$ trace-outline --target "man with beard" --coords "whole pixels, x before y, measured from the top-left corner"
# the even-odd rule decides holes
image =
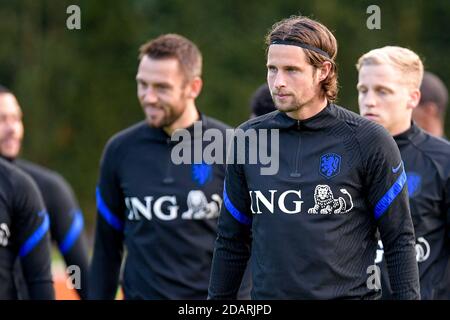
[[[4,87],[0,87],[0,156],[30,175],[36,183],[40,191],[49,215],[51,238],[56,241],[67,266],[76,266],[79,270],[80,282],[77,291],[81,298],[87,298],[88,247],[83,232],[83,216],[71,187],[60,174],[34,163],[18,158],[21,149],[24,130],[22,119],[22,110],[16,98],[12,92]],[[23,281],[20,263],[15,266],[15,277],[19,291],[19,298],[26,299],[29,295]]]
[[[100,175],[96,193],[98,212],[93,259],[91,267],[89,298],[94,299],[111,299],[115,297],[125,248],[126,254],[122,285],[125,299],[206,299],[213,251],[225,171],[225,165],[201,163],[186,163],[175,165],[170,158],[174,144],[170,136],[178,129],[190,135],[189,147],[202,142],[202,137],[193,133],[195,124],[198,120],[203,130],[210,129],[220,130],[225,137],[226,125],[202,114],[196,108],[195,101],[202,88],[202,56],[196,45],[180,35],[165,34],[144,44],[140,49],[140,61],[136,77],[138,98],[144,112],[146,119],[120,132],[110,139],[105,148],[101,162]],[[247,297],[248,289],[244,289],[241,297]]]

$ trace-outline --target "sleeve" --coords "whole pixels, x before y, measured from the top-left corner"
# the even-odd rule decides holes
[[[236,163],[236,152],[232,152],[228,158],[234,160],[227,164],[223,195],[223,203],[218,224],[218,236],[216,240],[212,264],[212,268],[208,294],[208,299],[237,299],[237,295],[241,284],[250,254],[251,240],[251,230],[252,220],[250,208],[250,198],[242,165]]]
[[[419,273],[415,255],[415,237],[413,224],[410,212],[405,170],[398,147],[390,135],[381,127],[365,131],[367,141],[363,143],[369,150],[365,151],[366,159],[366,165],[368,197],[384,248],[385,258],[394,299],[420,299]]]
[[[81,299],[87,299],[88,261],[88,248],[84,233],[84,220],[83,215],[79,207],[72,190],[68,183],[61,177],[57,176],[54,181],[55,183],[48,186],[48,189],[43,194],[46,206],[50,216],[51,226],[51,235],[57,243],[60,251],[64,258],[67,266],[77,266],[80,270],[80,286],[76,289]]]
[[[445,206],[444,211],[446,213],[447,229],[447,237],[450,241],[450,170],[447,170],[447,175],[445,183],[445,187],[444,196],[445,201],[444,206]]]
[[[15,226],[15,232],[17,235],[17,242],[19,246],[19,256],[30,300],[52,300],[55,298],[51,272],[51,248],[49,232],[49,227],[50,223],[48,215],[45,209],[41,195],[37,187],[31,179],[25,176],[18,175],[14,182],[14,202],[13,206],[14,216],[18,217]]]
[[[124,222],[123,215],[125,211],[123,196],[116,173],[116,169],[115,164],[116,160],[111,144],[108,144],[106,148],[101,162],[99,182],[96,191],[97,213],[97,219],[95,235],[94,251],[89,274],[89,286],[88,299],[114,299],[116,294],[119,281],[119,276],[123,253],[123,236]]]

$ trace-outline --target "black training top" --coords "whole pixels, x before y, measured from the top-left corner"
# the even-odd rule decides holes
[[[77,289],[79,296],[83,299],[87,299],[88,261],[88,246],[83,232],[84,224],[83,216],[72,189],[65,179],[57,173],[41,166],[22,159],[18,159],[12,162],[32,177],[36,183],[42,195],[44,203],[50,218],[50,230],[51,238],[55,240],[67,266],[74,266],[80,269],[72,269],[79,272],[80,279],[79,283],[72,283]],[[22,292],[23,297],[27,296],[25,292]],[[68,273],[75,276],[75,272]]]
[[[54,294],[51,272],[50,239],[48,233],[49,225],[49,218],[37,187],[30,177],[3,159],[0,159],[0,300],[18,298],[18,290],[14,282],[13,269],[17,259],[20,259],[26,284],[30,299],[54,299]]]
[[[222,198],[225,164],[210,165],[205,163],[175,165],[170,158],[175,144],[162,129],[152,128],[145,122],[141,122],[113,136],[107,144],[101,162],[100,177],[96,195],[97,199],[98,214],[93,259],[90,274],[90,283],[89,298],[94,299],[113,299],[116,293],[123,254],[123,245],[127,248],[123,276],[123,287],[125,299],[206,299],[214,244],[217,233],[217,218],[219,214]],[[223,136],[227,126],[209,117],[201,116],[202,130],[215,129]],[[194,135],[193,126],[188,129],[191,138],[183,141],[190,149],[197,143],[202,147],[201,136]],[[220,150],[225,146],[221,143]]]
[[[425,132],[414,124],[407,131],[394,137],[403,159],[406,172],[411,213],[414,225],[416,237],[416,257],[419,267],[421,294],[422,299],[450,299],[450,194],[450,142],[434,137]],[[383,295],[384,298],[391,298],[392,293],[390,287],[385,265],[381,263]],[[383,259],[382,243],[380,241],[376,262],[380,263]]]
[[[252,299],[287,299],[380,298],[380,292],[372,281],[377,244],[376,229],[380,230],[381,238],[385,244],[386,255],[396,298],[407,299],[419,299],[418,272],[414,247],[415,240],[408,202],[406,185],[406,176],[397,146],[384,128],[336,105],[330,104],[320,112],[307,120],[298,121],[278,111],[250,120],[239,127],[247,132],[251,129],[279,129],[279,172],[275,175],[260,175],[260,169],[268,166],[260,164],[235,164],[228,164],[224,194],[224,203],[219,220],[219,235],[215,247],[209,297],[213,299],[234,298],[251,250],[253,282]],[[270,146],[268,154],[274,151]]]

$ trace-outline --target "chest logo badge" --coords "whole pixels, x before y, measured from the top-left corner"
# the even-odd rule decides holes
[[[212,176],[212,166],[208,164],[204,163],[200,163],[202,164],[193,164],[192,167],[192,180],[196,182],[199,186],[203,186],[204,185],[211,180]]]
[[[335,153],[328,153],[323,155],[322,155],[320,159],[320,164],[319,173],[324,177],[328,179],[332,178],[339,174],[340,170],[341,160],[341,156]]]

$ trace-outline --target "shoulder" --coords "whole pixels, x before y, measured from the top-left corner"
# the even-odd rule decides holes
[[[423,154],[424,156],[429,158],[436,166],[442,175],[449,176],[450,174],[450,142],[444,139],[433,136],[423,131],[419,134],[423,135],[423,139],[416,146]]]
[[[428,154],[431,154],[436,157],[441,158],[447,158],[450,162],[450,142],[444,139],[437,137],[431,135],[423,131],[422,130],[423,138],[422,142],[417,146],[422,150]]]
[[[108,141],[106,145],[106,148],[110,148],[119,147],[122,145],[126,144],[131,141],[143,134],[147,130],[145,129],[150,129],[146,122],[145,121],[141,121],[125,129],[118,132],[111,137]]]
[[[63,190],[70,189],[68,182],[64,179],[62,175],[55,171],[35,163],[23,159],[19,159],[14,163],[21,169],[31,176],[35,181],[40,188],[47,189],[41,191],[58,191]]]
[[[202,114],[202,121],[204,121],[205,130],[206,129],[217,129],[223,132],[224,132],[228,129],[230,129],[232,128],[228,125],[219,120],[212,117],[207,116]]]
[[[33,179],[25,172],[19,168],[5,160],[0,158],[0,188],[4,191],[11,190],[13,194],[26,194],[31,189],[38,189]]]
[[[276,118],[280,116],[281,112],[277,110],[257,117],[248,120],[238,126],[238,129],[244,130],[245,131],[249,129],[268,129],[272,127],[273,126],[273,122]]]
[[[373,121],[367,119],[352,111],[346,109],[342,107],[336,105],[336,114],[337,119],[346,125],[353,133],[357,139],[362,145],[364,148],[368,148],[371,146],[379,146],[383,144],[387,144],[387,147],[396,148],[396,144],[394,140],[388,131],[384,127],[377,123]]]
[[[121,158],[125,155],[128,149],[133,147],[140,139],[142,137],[149,135],[150,138],[153,133],[156,136],[153,129],[149,127],[145,121],[141,121],[125,129],[118,132],[111,137],[107,142],[105,146],[103,151],[102,160],[112,161],[113,158],[115,161]]]

